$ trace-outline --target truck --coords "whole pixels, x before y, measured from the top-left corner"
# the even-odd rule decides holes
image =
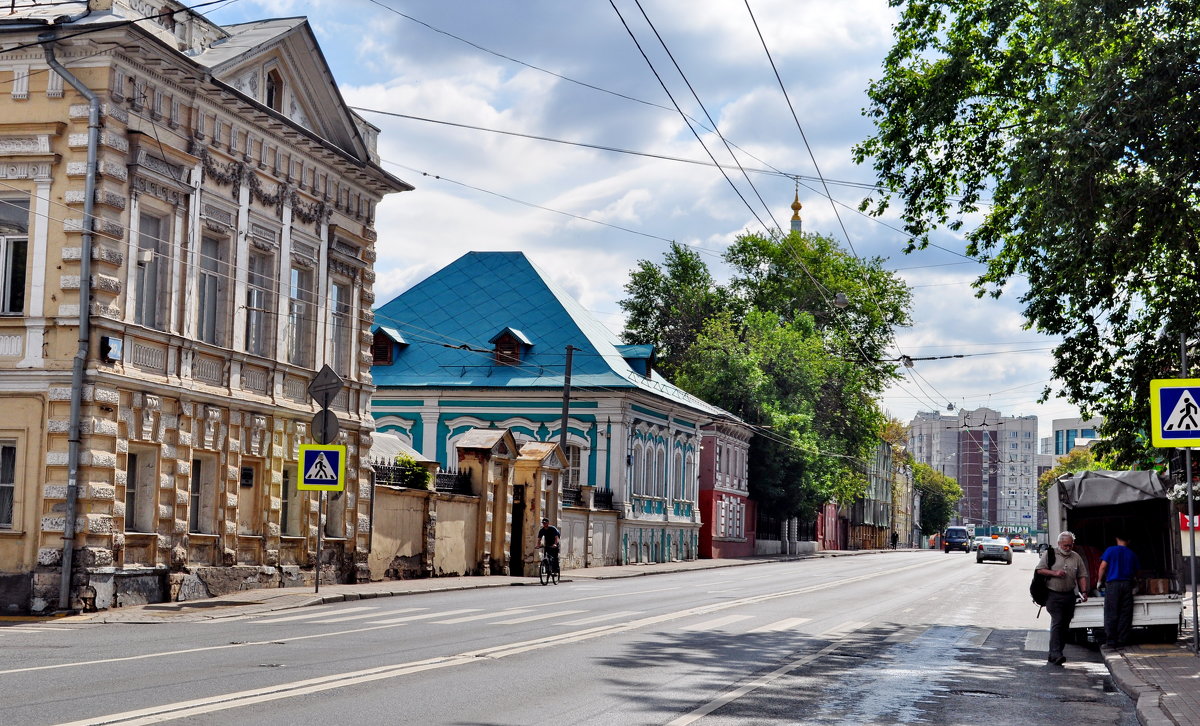
[[[1167,496],[1168,483],[1157,471],[1086,471],[1060,476],[1047,492],[1048,543],[1054,545],[1063,530],[1075,534],[1076,551],[1084,558],[1088,568],[1089,600],[1077,604],[1071,624],[1072,636],[1078,642],[1097,642],[1103,639],[1103,598],[1099,596],[1097,578],[1101,555],[1108,546],[1115,545],[1115,535],[1126,533],[1141,563],[1135,590],[1133,624],[1135,632],[1152,639],[1175,642],[1183,620],[1183,562],[1179,521]]]

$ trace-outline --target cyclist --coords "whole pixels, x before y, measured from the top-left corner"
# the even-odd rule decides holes
[[[545,547],[545,553],[551,560],[553,571],[558,574],[559,570],[560,533],[558,529],[550,524],[548,518],[543,518],[537,536],[539,544],[535,548],[540,548]]]

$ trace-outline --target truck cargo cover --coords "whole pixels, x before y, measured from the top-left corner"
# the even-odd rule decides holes
[[[1157,471],[1109,471],[1100,470],[1079,472],[1062,476],[1057,479],[1057,486],[1061,503],[1066,509],[1119,504],[1166,498],[1167,486]]]

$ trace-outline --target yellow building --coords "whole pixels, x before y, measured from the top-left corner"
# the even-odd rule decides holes
[[[73,3],[6,2],[0,39],[0,612],[43,611],[213,596],[244,587],[311,584],[318,559],[323,580],[351,581],[365,575],[371,488],[365,457],[370,445],[370,340],[376,205],[385,194],[413,188],[381,170],[375,148],[377,130],[347,109],[306,21],[294,18],[220,27],[171,0],[93,0]],[[311,442],[309,426],[316,410],[306,390],[317,370],[328,363],[346,382],[332,404],[348,454],[346,493],[330,498],[320,558],[316,494],[297,490],[296,446]]]

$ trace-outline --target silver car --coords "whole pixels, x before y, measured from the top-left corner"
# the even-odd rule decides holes
[[[1003,537],[994,536],[980,539],[976,542],[976,562],[981,563],[987,560],[996,560],[1011,565],[1012,561],[1012,550],[1007,539]]]

